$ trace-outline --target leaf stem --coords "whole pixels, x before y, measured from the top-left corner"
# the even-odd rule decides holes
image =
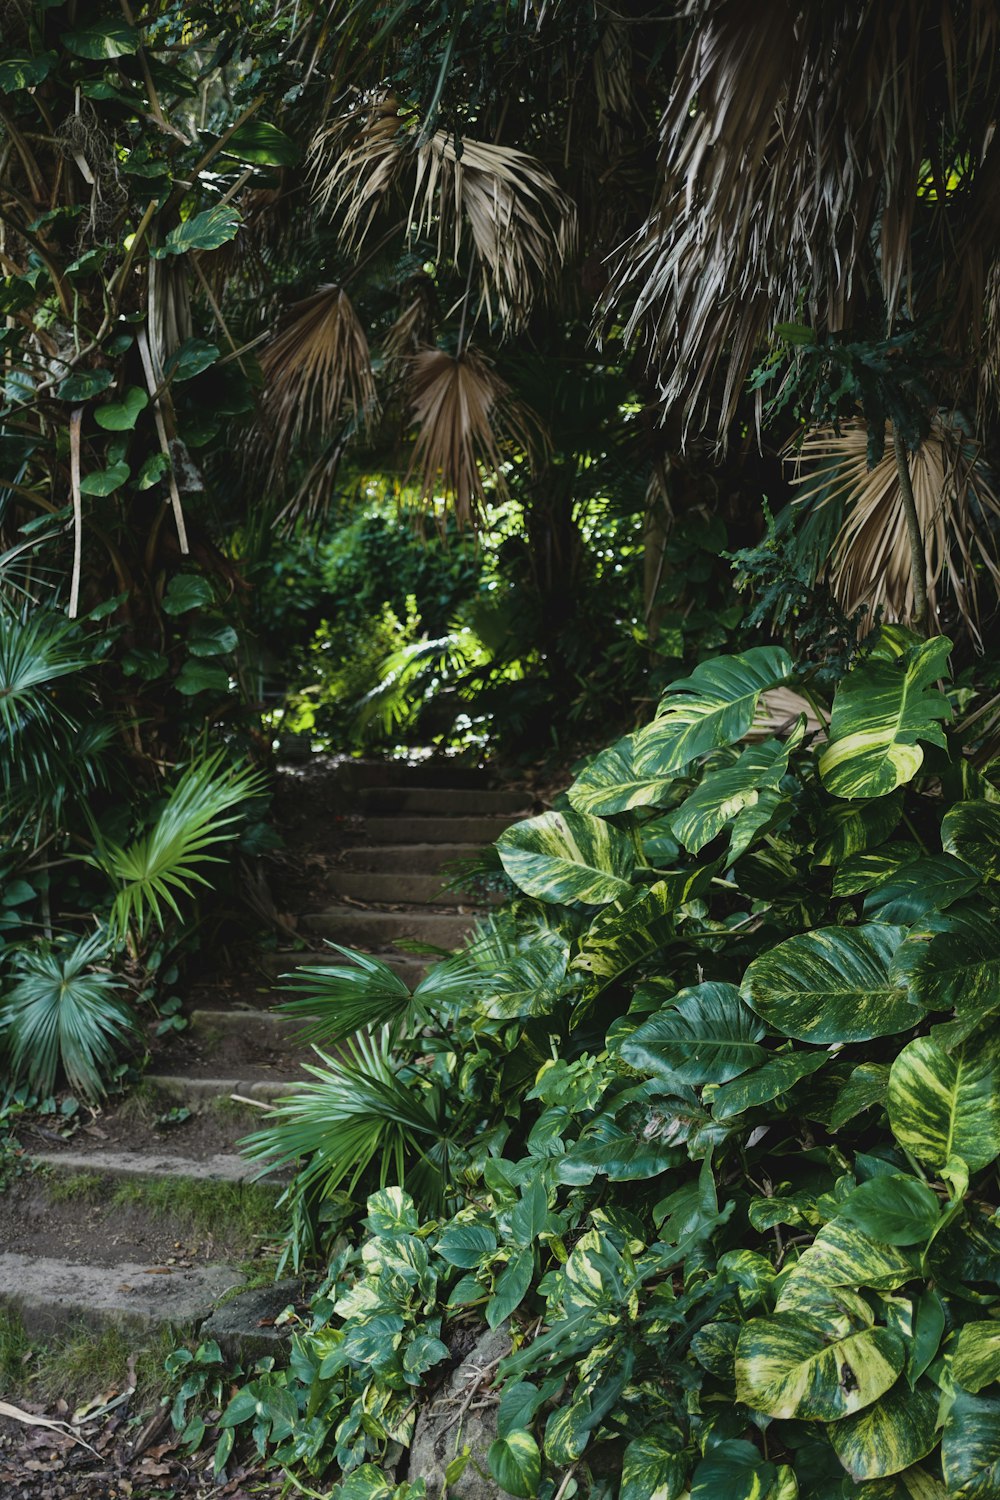
[[[909,464],[909,455],[905,440],[898,426],[893,423],[893,442],[900,493],[909,541],[914,609],[912,625],[919,634],[926,634],[928,604],[926,580],[926,557],[913,490]]]

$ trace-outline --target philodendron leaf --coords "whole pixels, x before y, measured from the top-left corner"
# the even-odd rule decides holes
[[[628,896],[615,901],[598,914],[581,940],[579,950],[571,968],[589,976],[588,995],[596,995],[615,979],[662,946],[673,929],[673,914],[677,907],[698,894],[707,885],[711,875],[710,869],[687,872],[656,883],[640,892],[631,887]]]
[[[871,1107],[885,1103],[887,1093],[889,1069],[888,1065],[875,1063],[861,1064],[855,1068],[845,1084],[841,1087],[829,1116],[830,1129],[837,1131],[858,1114]]]
[[[979,1321],[966,1324],[960,1331],[952,1353],[952,1376],[963,1388],[974,1393],[980,1392],[985,1386],[1000,1380],[1000,1323],[993,1321]]]
[[[840,875],[840,866],[883,844],[900,822],[903,812],[903,796],[900,792],[880,799],[830,805],[823,815],[814,843],[814,858],[817,865],[832,865],[838,868],[835,883]],[[858,889],[868,889],[863,883]],[[851,895],[851,891],[837,892]],[[918,853],[914,844],[912,853]]]
[[[894,1034],[913,1026],[920,1016],[911,1004],[905,987],[890,977],[890,960],[903,935],[903,929],[875,923],[857,928],[828,928],[800,934],[784,941],[755,959],[744,973],[742,996],[757,1014],[787,1036],[816,1043],[857,1042]]]
[[[994,1044],[975,1037],[949,1053],[930,1037],[919,1037],[902,1050],[891,1067],[888,1091],[888,1113],[893,1134],[902,1147],[933,1167],[942,1168],[955,1156],[963,1160],[972,1172],[987,1166],[1000,1152],[1000,1049]]]
[[[573,988],[567,983],[567,949],[553,944],[540,944],[532,950],[516,953],[504,966],[495,966],[495,971],[481,980],[481,1002],[484,1012],[495,1019],[502,1020],[550,1014]]]
[[[488,1451],[487,1460],[490,1471],[501,1487],[507,1494],[529,1500],[537,1494],[541,1476],[541,1455],[534,1437],[526,1430],[511,1432],[493,1442]]]
[[[667,1500],[678,1500],[686,1488],[687,1462],[684,1452],[685,1446],[683,1435],[677,1428],[660,1425],[628,1444],[624,1452],[619,1500]]]
[[[117,431],[126,431],[134,428],[140,412],[148,406],[149,396],[139,387],[130,387],[120,402],[113,402],[95,409],[94,415],[98,425],[106,430]]]
[[[164,245],[154,252],[158,259],[170,254],[183,254],[193,250],[211,250],[219,247],[236,236],[242,222],[239,210],[231,204],[218,204],[185,220],[167,234]]]
[[[762,1066],[726,1084],[715,1092],[710,1102],[713,1118],[720,1121],[733,1118],[747,1110],[781,1097],[804,1078],[816,1072],[831,1060],[825,1051],[802,1052],[798,1051],[770,1057]]]
[[[939,1396],[936,1389],[929,1381],[919,1383],[913,1391],[904,1381],[898,1381],[894,1386],[870,1406],[832,1425],[829,1430],[829,1439],[841,1463],[856,1482],[879,1479],[900,1473],[926,1456],[937,1444],[939,1436],[936,1425]]]
[[[675,773],[709,750],[734,743],[744,737],[751,729],[761,693],[786,682],[794,670],[790,656],[782,648],[756,647],[736,656],[715,658],[699,665],[689,677],[669,685],[660,704],[656,719],[633,737],[632,753],[635,766],[647,774],[663,777]]]
[[[835,1219],[823,1227],[811,1245],[801,1255],[782,1284],[776,1307],[780,1311],[808,1312],[810,1298],[817,1288],[849,1289],[860,1287],[889,1292],[903,1285],[917,1273],[914,1258],[902,1249],[872,1239],[846,1221]]]
[[[730,823],[734,822],[728,863],[734,862],[745,849],[757,828],[770,819],[779,801],[777,789],[788,768],[789,753],[802,738],[802,721],[786,743],[774,740],[748,747],[732,766],[707,772],[699,786],[672,815],[671,828],[674,835],[689,852],[698,853]]]
[[[867,1328],[831,1343],[810,1319],[793,1313],[780,1313],[767,1318],[754,1319],[745,1325],[738,1340],[735,1365],[737,1399],[755,1410],[776,1418],[835,1422],[872,1404],[893,1385],[904,1367],[904,1342],[886,1328]]]
[[[140,35],[136,29],[123,21],[110,19],[91,24],[70,32],[62,33],[61,40],[63,46],[74,55],[89,59],[112,59],[137,53],[140,42]]]
[[[852,669],[838,687],[832,708],[829,743],[819,756],[820,779],[831,794],[844,799],[882,797],[913,779],[923,761],[922,739],[945,749],[946,742],[940,721],[951,717],[951,706],[934,684],[946,673],[952,642],[940,635],[911,648],[896,662],[872,656]]]
[[[941,1202],[927,1186],[916,1178],[900,1174],[878,1176],[859,1185],[842,1204],[838,1217],[860,1229],[872,1239],[895,1245],[907,1245],[927,1242],[941,1216]]]
[[[942,844],[945,851],[963,861],[989,880],[1000,879],[1000,805],[983,799],[956,803],[944,816],[941,827]]]
[[[58,61],[55,52],[48,51],[32,57],[20,56],[7,57],[0,64],[0,93],[19,93],[33,87],[42,82]]]
[[[979,873],[963,861],[948,853],[919,858],[902,866],[873,886],[864,903],[864,914],[871,919],[908,926],[930,912],[943,910],[959,899],[970,894],[982,882]]]
[[[603,820],[572,811],[552,812],[511,825],[495,843],[506,873],[522,891],[541,900],[557,903],[581,902],[601,906],[631,893],[630,878],[635,862],[634,846],[628,835]]]
[[[915,925],[895,953],[892,965],[892,976],[897,982],[907,986],[915,1003],[927,1010],[952,1010],[981,1019],[1000,1006],[1000,929],[992,913],[971,905],[928,916]]]
[[[948,1496],[963,1500],[996,1500],[1000,1493],[1000,1399],[972,1395],[960,1388],[946,1418],[942,1436],[942,1467]]]
[[[84,476],[80,482],[80,491],[84,494],[100,496],[107,496],[119,488],[130,477],[131,469],[125,462],[118,462],[105,469],[92,472]]]
[[[601,752],[580,775],[568,790],[569,801],[576,810],[593,815],[607,816],[639,807],[654,806],[667,798],[675,776],[672,772],[660,773],[656,771],[654,759],[637,752],[637,735],[632,734]]]
[[[753,1444],[736,1438],[713,1443],[695,1469],[691,1483],[691,1500],[718,1500],[724,1496],[728,1500],[769,1500],[778,1479],[778,1473],[773,1463],[767,1461]]]
[[[735,985],[711,981],[679,992],[668,1005],[635,1030],[621,1046],[621,1056],[632,1068],[673,1085],[722,1084],[764,1061],[767,1054],[759,1044],[767,1030],[743,1002]]]

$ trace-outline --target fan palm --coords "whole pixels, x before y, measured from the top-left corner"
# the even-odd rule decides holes
[[[12,1075],[24,1079],[34,1092],[44,1098],[53,1092],[60,1065],[71,1088],[92,1100],[100,1096],[118,1045],[136,1030],[135,1017],[116,992],[121,985],[105,967],[109,954],[107,935],[100,931],[81,939],[19,950],[13,958],[14,979],[0,1005],[0,1035],[9,1049]]]
[[[179,917],[178,896],[194,896],[193,886],[210,887],[201,865],[221,862],[207,850],[228,839],[242,815],[240,805],[264,789],[263,776],[249,769],[225,769],[223,751],[190,764],[176,784],[150,830],[126,848],[101,839],[93,862],[105,871],[117,888],[109,925],[114,938],[124,941],[133,930],[141,940],[152,920],[161,929],[169,912]]]

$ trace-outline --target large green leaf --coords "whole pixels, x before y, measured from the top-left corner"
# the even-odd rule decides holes
[[[806,1311],[813,1292],[818,1288],[852,1288],[860,1286],[882,1291],[891,1291],[906,1283],[916,1274],[913,1259],[902,1249],[871,1239],[846,1221],[836,1219],[824,1226],[810,1246],[803,1252],[782,1285],[776,1306],[778,1310]]]
[[[684,1440],[680,1431],[672,1427],[659,1426],[629,1443],[625,1450],[619,1500],[679,1500],[686,1488],[687,1461],[684,1452]]]
[[[567,993],[567,948],[551,944],[539,944],[532,950],[515,954],[476,985],[485,1013],[495,1019],[504,1020],[551,1013]]]
[[[32,57],[20,56],[9,57],[0,62],[0,93],[18,93],[33,87],[42,82],[57,62],[56,54],[50,51]]]
[[[830,1441],[841,1463],[855,1481],[873,1480],[900,1473],[930,1453],[938,1441],[937,1420],[938,1392],[929,1382],[922,1382],[912,1392],[905,1382],[899,1381],[873,1404],[831,1426],[829,1433]]]
[[[883,798],[829,806],[825,811],[817,831],[814,847],[814,857],[817,864],[839,867],[847,860],[856,860],[864,853],[880,846],[897,827],[903,815],[903,798],[900,792]],[[840,891],[835,884],[836,894],[853,894],[851,890]],[[856,889],[868,889],[863,884]],[[901,861],[895,860],[893,868]],[[916,845],[911,852],[916,853]]]
[[[717,1121],[732,1118],[750,1109],[781,1097],[796,1084],[820,1069],[830,1061],[829,1055],[822,1050],[809,1052],[793,1052],[769,1058],[763,1066],[726,1084],[713,1095],[711,1102],[712,1115]]]
[[[990,801],[973,800],[958,803],[948,810],[942,821],[941,832],[943,848],[991,880],[1000,879],[1000,805]]]
[[[572,969],[589,975],[588,994],[597,994],[615,979],[661,947],[672,930],[674,913],[678,906],[700,894],[711,878],[711,869],[700,869],[669,877],[639,892],[631,888],[628,896],[619,898],[597,915],[582,938]]]
[[[225,144],[225,154],[240,161],[261,165],[292,166],[299,160],[301,153],[295,141],[275,125],[252,118],[230,134]]]
[[[959,1389],[945,1421],[942,1438],[942,1466],[948,1494],[954,1500],[997,1500],[1000,1495],[1000,1399],[976,1396]]]
[[[691,1500],[718,1500],[724,1496],[728,1500],[771,1500],[778,1475],[774,1464],[766,1460],[753,1444],[739,1439],[712,1442],[704,1457],[695,1469],[691,1482]]]
[[[722,982],[707,982],[682,991],[664,1008],[632,1033],[621,1047],[621,1057],[633,1068],[668,1082],[671,1086],[726,1082],[765,1060],[766,1055],[760,1044],[766,1029],[742,1001],[736,987]]]
[[[536,1495],[541,1477],[541,1456],[535,1439],[529,1431],[522,1430],[511,1432],[493,1442],[488,1452],[487,1460],[490,1471],[506,1493],[527,1500]]]
[[[577,902],[601,906],[632,893],[629,879],[635,863],[634,845],[627,834],[600,819],[569,810],[549,813],[511,825],[495,843],[506,873],[522,891],[541,900],[558,903]]]
[[[889,1067],[882,1063],[859,1064],[840,1090],[829,1116],[830,1129],[837,1131],[858,1114],[871,1107],[884,1104],[887,1092]]]
[[[933,684],[945,674],[952,643],[941,635],[911,648],[897,662],[873,656],[856,666],[839,685],[833,703],[829,743],[819,756],[820,778],[829,792],[842,798],[867,798],[883,796],[911,780],[924,761],[919,739],[943,747],[947,744],[939,721],[952,717],[949,702]]]
[[[966,1324],[960,1331],[952,1356],[952,1373],[955,1380],[968,1391],[978,1393],[987,1385],[1000,1380],[1000,1323],[993,1321],[979,1321]]]
[[[993,914],[973,905],[929,916],[914,926],[895,953],[891,969],[893,980],[909,988],[913,1002],[926,1010],[951,1010],[976,1016],[985,1016],[1000,1005],[1000,928]]]
[[[771,818],[779,801],[777,789],[788,768],[789,753],[801,738],[801,723],[796,733],[785,743],[774,740],[748,747],[733,765],[707,772],[700,784],[671,817],[672,833],[689,852],[698,853],[733,821],[728,863],[732,863],[745,850],[757,829]]]
[[[976,1038],[949,1053],[930,1037],[919,1037],[902,1050],[889,1070],[888,1111],[892,1131],[901,1146],[932,1166],[942,1168],[954,1157],[962,1158],[972,1172],[988,1165],[1000,1152],[1000,1048]]]
[[[890,960],[904,933],[900,928],[875,923],[857,928],[828,928],[796,935],[759,956],[747,967],[742,986],[743,997],[762,1018],[788,1036],[817,1043],[857,1042],[896,1033],[913,1025],[918,1018],[903,985],[890,977]]]
[[[910,925],[930,912],[944,909],[973,891],[980,883],[980,876],[971,866],[949,854],[942,854],[918,858],[903,865],[876,883],[864,901],[864,913],[872,919],[902,925]]]
[[[111,431],[125,431],[134,429],[138,416],[148,405],[148,395],[140,387],[132,386],[125,393],[120,402],[114,402],[95,408],[94,417],[100,427]]]
[[[716,658],[700,664],[690,677],[670,684],[661,701],[655,721],[635,735],[632,750],[635,763],[664,776],[679,770],[704,753],[739,740],[751,729],[761,693],[785,682],[793,672],[791,658],[782,648],[756,647],[736,656]]]
[[[639,753],[636,734],[632,734],[604,750],[584,770],[568,790],[568,799],[576,810],[594,815],[606,816],[665,801],[674,780],[674,772],[661,773],[656,770],[656,757]]]
[[[872,1404],[892,1386],[903,1369],[905,1352],[902,1340],[886,1328],[868,1328],[829,1343],[824,1332],[806,1317],[792,1313],[779,1313],[767,1318],[754,1319],[744,1326],[738,1342],[735,1365],[737,1399],[757,1411],[776,1418],[835,1422]]]
[[[926,1243],[939,1220],[941,1211],[940,1201],[926,1185],[914,1177],[893,1173],[874,1177],[859,1185],[843,1203],[838,1216],[862,1231],[872,1239],[895,1245]]]
[[[141,37],[136,29],[122,20],[109,19],[91,24],[62,34],[61,41],[64,47],[74,55],[90,59],[112,59],[137,53]]]
[[[242,221],[239,211],[233,204],[217,204],[183,221],[168,233],[164,245],[155,252],[158,259],[170,254],[183,254],[193,250],[211,250],[219,247],[236,236]]]

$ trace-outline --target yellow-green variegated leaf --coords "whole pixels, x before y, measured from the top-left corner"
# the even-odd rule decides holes
[[[695,898],[709,883],[713,866],[692,871],[674,873],[642,890],[630,887],[629,894],[599,912],[582,938],[571,969],[589,976],[587,994],[596,995],[615,979],[662,946],[673,929],[673,914],[680,905]]]
[[[908,988],[915,1003],[926,1010],[951,1010],[981,1018],[1000,1005],[1000,927],[992,913],[969,906],[929,915],[914,925],[894,955],[891,971],[894,979]]]
[[[940,721],[952,717],[949,702],[934,684],[946,673],[952,642],[940,636],[914,646],[895,662],[872,656],[852,669],[839,685],[834,699],[828,744],[819,757],[819,774],[830,794],[847,799],[881,797],[912,780],[924,760],[920,740],[944,747],[946,743]]]
[[[941,829],[942,845],[945,850],[971,866],[987,879],[994,880],[1000,878],[1000,805],[992,801],[982,800],[957,802],[943,817]]]
[[[798,1051],[770,1057],[762,1066],[724,1085],[712,1097],[711,1110],[714,1120],[724,1120],[733,1118],[747,1110],[782,1097],[800,1081],[816,1072],[830,1061],[829,1053],[820,1050],[809,1052]]]
[[[787,652],[777,647],[757,647],[735,656],[715,658],[700,664],[688,678],[669,684],[660,703],[655,721],[634,736],[633,753],[635,764],[662,777],[677,772],[700,755],[742,739],[751,729],[761,693],[784,683],[792,675],[793,665]]]
[[[864,902],[864,915],[874,920],[908,926],[932,912],[941,911],[972,892],[981,884],[980,874],[969,865],[947,853],[920,857],[901,866],[872,887]]]
[[[804,721],[800,720],[795,732],[785,743],[774,740],[748,747],[733,765],[707,772],[699,785],[672,815],[671,828],[675,837],[690,853],[697,853],[722,832],[730,822],[734,824],[728,862],[732,864],[747,847],[755,832],[771,818],[780,800],[777,789],[788,768],[789,753],[802,738]]]
[[[862,855],[877,848],[886,841],[901,821],[903,810],[903,793],[899,793],[884,798],[830,805],[823,813],[814,844],[814,858],[817,865],[832,865],[836,867],[835,882],[839,880],[842,866],[848,861],[858,861]],[[915,857],[919,850],[915,844],[908,847],[911,855]],[[840,891],[835,884],[835,894],[854,894],[850,890]],[[896,859],[890,868],[895,868],[903,859]],[[868,889],[867,884],[861,883],[856,889]]]
[[[816,1043],[857,1042],[894,1034],[913,1026],[918,1017],[903,985],[890,979],[890,961],[903,936],[903,929],[875,923],[856,928],[831,927],[797,935],[764,952],[747,967],[741,991],[748,1004],[766,1021],[787,1036]]]
[[[514,1430],[495,1440],[488,1451],[487,1460],[490,1471],[505,1493],[526,1500],[531,1500],[537,1493],[541,1477],[541,1455],[533,1435],[526,1430]]]
[[[684,1494],[688,1467],[683,1434],[677,1428],[661,1424],[629,1443],[624,1454],[619,1500],[677,1500]]]
[[[510,826],[495,843],[506,873],[523,892],[544,901],[558,903],[579,902],[601,906],[631,893],[630,877],[635,863],[635,847],[627,834],[601,819],[569,810],[562,812],[552,811]]]
[[[811,1299],[816,1298],[816,1315],[827,1315],[829,1300],[825,1294],[830,1289],[849,1290],[858,1286],[880,1291],[893,1291],[916,1275],[916,1263],[911,1254],[901,1248],[873,1240],[851,1224],[837,1219],[825,1225],[813,1242],[801,1255],[782,1284],[776,1309],[812,1314]],[[861,1309],[850,1297],[844,1306],[850,1316],[861,1315]]]
[[[643,755],[637,747],[638,735],[632,734],[601,752],[584,770],[569,789],[567,795],[572,806],[578,811],[599,816],[607,816],[646,806],[655,806],[666,801],[675,778],[673,772],[658,772],[655,756]]]
[[[952,1373],[955,1380],[968,1391],[978,1393],[987,1385],[1000,1380],[1000,1323],[993,1321],[978,1321],[967,1324],[960,1330],[957,1341],[953,1347],[952,1362]]]
[[[760,1044],[766,1029],[742,1000],[735,986],[722,982],[709,981],[681,991],[664,1007],[634,1031],[621,1046],[621,1057],[634,1069],[664,1081],[671,1086],[726,1082],[764,1061],[766,1054]]]
[[[926,1456],[937,1444],[939,1437],[937,1429],[938,1391],[929,1381],[920,1381],[912,1392],[905,1381],[899,1381],[876,1401],[859,1412],[831,1425],[828,1437],[841,1463],[856,1482],[879,1479],[900,1473]]]
[[[997,1500],[1000,1495],[1000,1400],[973,1395],[960,1389],[945,1421],[942,1437],[942,1467],[949,1500]]]
[[[690,1494],[691,1500],[754,1500],[778,1500],[779,1475],[775,1465],[766,1459],[752,1443],[738,1439],[725,1439],[711,1443],[692,1475]],[[780,1500],[791,1500],[787,1493]]]
[[[904,1342],[886,1328],[868,1328],[829,1343],[823,1329],[799,1314],[780,1313],[768,1318],[753,1319],[743,1328],[736,1348],[736,1400],[775,1418],[836,1422],[872,1404],[896,1382],[905,1362]]]
[[[891,1128],[900,1146],[939,1170],[957,1156],[974,1172],[986,1166],[1000,1153],[1000,1049],[978,1037],[948,1052],[930,1037],[921,1037],[908,1044],[896,1058],[890,1070],[887,1105]]]

